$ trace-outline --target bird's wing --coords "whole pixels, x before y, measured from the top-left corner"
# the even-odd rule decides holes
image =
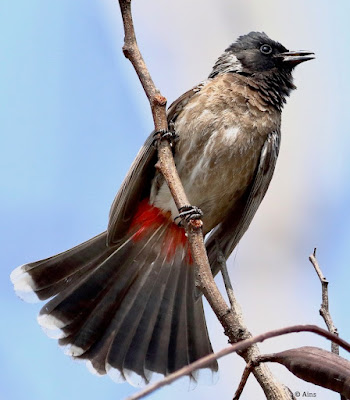
[[[253,182],[240,201],[231,212],[225,220],[215,227],[206,241],[206,245],[209,261],[214,276],[220,270],[217,251],[219,247],[226,259],[228,258],[248,228],[261,202],[265,195],[273,175],[279,150],[280,138],[279,132],[271,132],[268,136],[262,148],[259,162]]]
[[[208,80],[203,81],[182,95],[170,105],[167,115],[168,117],[168,122],[174,122],[182,110],[187,104],[191,98],[203,88],[206,84],[210,82],[209,78]]]
[[[151,186],[151,182],[155,174],[155,165],[157,161],[157,152],[156,148],[153,144],[154,139],[152,131],[137,155],[118,192],[112,204],[109,216],[109,221],[107,233],[107,243],[111,245],[116,244],[122,239],[128,230],[137,208],[137,205],[140,200],[149,196]],[[169,123],[175,121],[178,115],[188,102],[192,96],[199,92],[206,82],[203,82],[185,93],[172,103],[168,110],[167,116]]]
[[[157,154],[156,149],[153,145],[153,133],[151,133],[138,153],[127,174],[113,202],[110,210],[108,227],[107,232],[107,244],[117,244],[119,240],[123,238],[129,227],[136,210],[138,202],[144,197],[147,197],[147,191],[149,191],[150,183],[154,174],[154,168],[157,158]]]

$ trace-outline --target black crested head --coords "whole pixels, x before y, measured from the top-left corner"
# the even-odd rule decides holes
[[[296,88],[293,83],[292,72],[295,66],[303,62],[314,58],[313,53],[306,51],[289,51],[281,44],[271,39],[264,32],[249,32],[251,33],[239,37],[235,43],[231,44],[219,58],[214,66],[209,78],[213,78],[219,74],[228,73],[236,73],[251,78],[255,85],[259,86],[262,97],[268,102],[281,109],[286,100],[285,97],[288,96],[291,90]]]
[[[274,55],[288,51],[283,45],[278,42],[271,40],[265,33],[255,32],[239,37],[237,41],[229,46],[225,51],[226,52],[234,54],[240,62],[242,67],[242,70],[248,73],[253,73],[271,70],[277,66],[276,59]]]

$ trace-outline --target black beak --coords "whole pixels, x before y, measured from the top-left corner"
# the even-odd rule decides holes
[[[302,51],[289,51],[282,53],[277,54],[273,57],[279,58],[284,63],[286,63],[292,66],[295,66],[305,61],[311,60],[315,58],[315,56],[313,52],[301,50]]]

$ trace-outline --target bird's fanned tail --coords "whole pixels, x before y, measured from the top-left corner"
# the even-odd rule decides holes
[[[166,375],[212,352],[205,321],[202,300],[195,295],[195,273],[184,232],[156,207],[150,206],[145,199],[140,205],[129,230],[124,239],[115,247],[106,246],[106,232],[68,251],[53,257],[17,268],[11,276],[19,295],[32,293],[40,300],[51,298],[40,312],[38,320],[49,335],[58,338],[60,344],[66,346],[66,353],[78,359],[86,359],[92,370],[99,374],[107,373],[116,380],[125,379],[134,384],[148,382],[153,372]],[[217,363],[210,365],[212,371],[217,371]],[[197,379],[194,373],[191,378]]]

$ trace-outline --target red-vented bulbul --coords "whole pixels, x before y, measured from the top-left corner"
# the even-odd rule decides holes
[[[157,154],[152,133],[138,154],[112,204],[107,231],[72,249],[47,259],[23,265],[12,272],[11,279],[18,294],[27,300],[29,295],[38,300],[50,299],[41,310],[38,319],[49,335],[59,339],[60,345],[66,345],[67,353],[75,358],[87,360],[91,369],[100,374],[108,373],[115,378],[149,381],[152,372],[168,374],[213,351],[208,336],[201,298],[196,292],[194,270],[184,229],[173,221],[179,214],[162,175],[156,169]],[[297,64],[314,58],[312,52],[300,51],[292,52],[262,33],[252,32],[241,37],[219,57],[208,79],[179,97],[168,109],[168,122],[177,138],[173,145],[176,165],[190,203],[203,211],[204,235],[211,233],[205,242],[213,274],[218,273],[217,239],[227,259],[247,229],[265,194],[273,174],[279,149],[280,138],[281,110],[291,90],[296,88],[292,82],[292,70]],[[218,365],[214,362],[210,368],[215,371]]]

